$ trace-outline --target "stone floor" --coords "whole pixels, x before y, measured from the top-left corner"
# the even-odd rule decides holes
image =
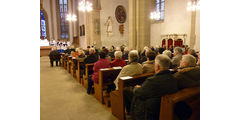
[[[82,87],[70,74],[66,72],[66,70],[61,67],[50,67],[50,63],[48,57],[41,57],[40,60],[40,114],[41,120],[117,120],[117,118],[112,115],[110,111],[109,111],[92,96],[87,94],[85,88]]]

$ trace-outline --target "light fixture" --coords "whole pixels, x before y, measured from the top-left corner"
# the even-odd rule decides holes
[[[193,1],[189,1],[187,4],[187,10],[189,11],[193,11],[200,10],[200,1],[199,0],[195,0]]]
[[[79,9],[78,7],[79,11],[86,12],[84,11],[91,12],[93,8],[92,7],[92,3],[84,0],[82,0],[79,4]]]
[[[155,12],[151,12],[150,15],[150,19],[160,20],[160,12],[153,11]]]
[[[74,15],[68,14],[66,18],[66,20],[75,22],[76,20],[77,22],[77,18],[76,15],[72,14]]]

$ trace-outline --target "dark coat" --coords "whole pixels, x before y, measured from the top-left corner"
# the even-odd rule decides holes
[[[146,79],[142,85],[142,87],[136,88],[134,88],[134,95],[131,107],[131,113],[130,113],[133,119],[134,120],[158,120],[159,118],[160,109],[161,97],[162,96],[173,93],[177,92],[177,81],[170,72],[171,71],[167,70],[158,73],[153,76]]]
[[[175,73],[174,76],[178,81],[178,85],[179,89],[187,88],[196,86],[200,86],[200,67],[198,66],[196,67],[190,67],[179,69],[178,68],[178,72]]]
[[[56,50],[54,50],[50,52],[49,57],[51,61],[59,60],[57,61],[59,61],[61,57],[60,53]]]
[[[85,60],[84,58],[84,62],[85,64],[94,63],[98,61],[98,56],[96,54],[93,54],[89,55]]]

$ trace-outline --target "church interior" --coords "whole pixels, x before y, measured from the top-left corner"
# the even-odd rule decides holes
[[[40,0],[40,119],[43,120],[200,120],[200,0]]]

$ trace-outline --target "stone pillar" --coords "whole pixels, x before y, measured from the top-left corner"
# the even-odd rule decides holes
[[[129,48],[138,49],[138,50],[143,48],[145,46],[149,46],[150,44],[150,20],[149,15],[150,17],[151,0],[130,0],[129,3]]]
[[[191,16],[191,26],[190,39],[190,46],[188,47],[193,48],[194,47],[196,39],[195,29],[196,21],[196,11],[192,11]]]

